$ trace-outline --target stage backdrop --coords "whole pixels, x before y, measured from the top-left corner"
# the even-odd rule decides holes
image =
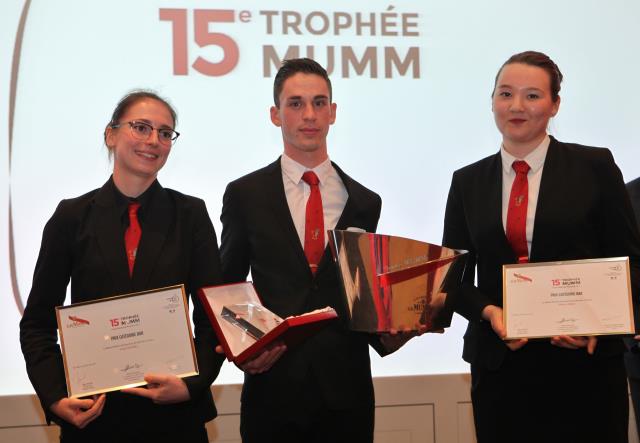
[[[629,0],[578,0],[525,2],[504,0],[468,1],[321,1],[162,1],[4,0],[0,9],[0,354],[0,395],[31,392],[18,342],[19,307],[25,303],[44,225],[61,199],[77,196],[104,184],[112,169],[101,135],[118,98],[133,88],[152,88],[170,99],[179,112],[178,129],[182,134],[159,178],[162,185],[204,198],[218,233],[222,194],[228,182],[276,159],[282,150],[280,131],[269,122],[273,78],[280,59],[302,56],[313,57],[330,70],[338,116],[329,136],[330,155],[348,174],[380,194],[384,202],[379,232],[439,243],[451,174],[455,169],[498,151],[500,139],[491,114],[490,94],[497,69],[512,53],[533,49],[549,53],[565,74],[560,111],[549,131],[561,140],[611,147],[627,181],[638,175],[640,72],[640,2]],[[457,316],[445,335],[427,335],[411,341],[404,349],[384,359],[373,356],[374,376],[463,372],[468,367],[460,358],[465,320]],[[216,383],[242,382],[240,371],[227,363]]]

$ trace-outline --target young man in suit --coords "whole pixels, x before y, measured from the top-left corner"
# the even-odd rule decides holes
[[[336,441],[369,442],[373,440],[374,396],[370,367],[369,344],[384,352],[379,340],[366,334],[349,331],[346,322],[347,315],[336,272],[327,243],[326,230],[354,227],[375,232],[381,209],[381,198],[351,178],[328,158],[326,136],[336,117],[336,104],[332,101],[331,84],[326,71],[315,61],[308,59],[292,59],[284,62],[274,80],[274,105],[270,109],[271,122],[282,130],[284,153],[275,162],[230,183],[225,191],[221,220],[223,225],[221,251],[224,278],[228,282],[245,281],[250,270],[257,291],[265,306],[282,317],[300,314],[331,305],[338,312],[340,319],[293,349],[286,349],[283,345],[276,346],[241,367],[245,372],[241,412],[241,433],[244,442],[294,441],[317,442]]]

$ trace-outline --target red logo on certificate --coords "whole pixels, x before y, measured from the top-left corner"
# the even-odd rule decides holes
[[[90,325],[90,323],[88,320],[80,318],[80,317],[69,315],[68,317],[72,322],[73,323],[67,325],[67,327],[77,327],[85,325]]]
[[[517,273],[513,273],[514,276],[517,280],[522,281],[533,282],[532,278],[526,276],[522,274]]]

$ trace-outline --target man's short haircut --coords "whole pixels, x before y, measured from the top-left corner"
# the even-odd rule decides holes
[[[298,73],[318,75],[326,81],[329,92],[329,101],[332,102],[332,86],[326,70],[318,63],[316,61],[309,58],[298,58],[292,59],[284,60],[274,79],[273,93],[274,97],[274,103],[277,108],[281,107],[279,97],[282,91],[285,81],[290,77]]]

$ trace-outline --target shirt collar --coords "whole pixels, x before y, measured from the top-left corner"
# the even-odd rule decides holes
[[[500,151],[504,173],[511,174],[516,174],[512,167],[513,161],[522,160],[526,161],[530,168],[530,173],[536,173],[541,169],[544,163],[550,142],[550,138],[547,134],[540,144],[524,158],[522,159],[517,158],[505,150],[504,145],[501,145]]]
[[[310,170],[316,173],[319,179],[321,185],[325,183],[329,176],[333,168],[330,159],[328,158],[317,166],[311,169],[295,161],[284,153],[281,155],[281,167],[285,176],[289,178],[294,184],[298,185],[302,179],[302,176],[305,172]]]
[[[150,203],[157,189],[161,187],[157,179],[139,196],[136,198],[130,198],[121,193],[115,184],[112,176],[109,181],[109,185],[113,193],[117,212],[121,214],[127,214],[127,220],[128,218],[128,214],[127,210],[130,202],[134,201],[140,203],[140,207],[137,213],[140,219],[144,219],[144,214]]]

